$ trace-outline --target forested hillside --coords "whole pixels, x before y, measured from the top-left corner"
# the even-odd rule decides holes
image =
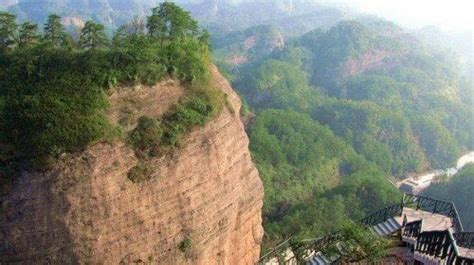
[[[385,21],[371,19],[360,21],[343,21],[328,30],[317,29],[299,37],[287,40],[285,47],[275,51],[266,57],[235,69],[234,83],[257,118],[249,130],[252,150],[265,184],[266,200],[264,215],[268,243],[294,234],[309,237],[322,234],[338,227],[344,218],[358,219],[369,212],[398,200],[397,192],[387,179],[398,178],[426,170],[452,166],[462,151],[474,148],[474,140],[472,135],[474,108],[465,101],[470,85],[466,78],[459,73],[458,62],[451,54],[439,51],[406,32],[401,28]]]
[[[474,184],[474,164],[469,164],[459,172],[451,178],[448,182],[440,183],[431,186],[423,192],[423,195],[441,199],[442,200],[450,201],[454,202],[460,215],[465,231],[470,231],[474,230],[474,206],[473,202],[474,198],[473,196]]]

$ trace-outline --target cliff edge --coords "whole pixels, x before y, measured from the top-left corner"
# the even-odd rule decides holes
[[[13,263],[116,264],[121,263],[176,264],[251,264],[258,260],[263,233],[261,214],[263,195],[263,186],[250,156],[247,137],[239,117],[240,99],[214,66],[212,70],[214,84],[226,94],[229,103],[218,116],[202,128],[198,128],[188,135],[180,148],[167,156],[146,160],[152,179],[144,182],[134,183],[127,178],[127,173],[140,162],[134,151],[123,142],[103,142],[92,145],[82,152],[62,156],[52,171],[38,173],[24,172],[4,198],[0,210],[0,264]],[[143,113],[161,115],[171,106],[165,102],[177,102],[182,94],[178,84],[168,80],[154,87],[130,92],[125,96],[112,95],[111,121],[120,120],[119,114],[114,110],[116,101],[141,101]]]

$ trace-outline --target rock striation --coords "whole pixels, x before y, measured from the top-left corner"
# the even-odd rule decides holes
[[[258,259],[263,232],[261,214],[263,199],[263,187],[248,150],[248,140],[238,114],[241,102],[226,80],[213,68],[214,84],[223,90],[227,95],[229,103],[219,116],[202,128],[198,128],[187,137],[182,146],[170,155],[141,162],[124,142],[96,143],[80,153],[64,155],[50,172],[24,172],[14,184],[11,191],[3,198],[0,210],[0,264],[18,263],[89,264],[128,264],[133,263],[156,264],[253,264]],[[146,163],[151,170],[152,179],[138,184],[131,182],[127,177],[127,172],[139,163]],[[160,93],[153,93],[156,101],[160,103]],[[169,90],[163,88],[164,93],[169,96]],[[159,85],[148,89],[161,89]]]

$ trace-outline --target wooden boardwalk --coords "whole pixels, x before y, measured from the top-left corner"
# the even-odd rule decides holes
[[[433,214],[433,213],[420,210],[416,210],[411,208],[406,208],[406,206],[403,210],[402,217],[398,216],[394,218],[401,226],[405,215],[407,216],[407,223],[423,219],[423,231],[441,231],[448,230],[452,229],[453,225],[451,218],[444,215],[437,214]],[[474,259],[474,249],[463,248],[458,246],[459,254],[460,256],[469,258]],[[413,239],[414,242],[416,239]]]
[[[398,216],[394,218],[401,226],[405,215],[407,216],[407,223],[423,219],[423,231],[443,231],[452,228],[453,224],[451,218],[444,215],[438,214],[434,214],[430,212],[423,211],[405,207],[403,210],[402,216]]]
[[[474,249],[470,249],[461,247],[458,246],[459,254],[460,256],[469,258],[474,259]]]

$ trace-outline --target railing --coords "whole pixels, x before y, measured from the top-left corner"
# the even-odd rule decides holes
[[[451,261],[455,260],[456,264],[474,264],[474,260],[464,257],[458,257],[457,245],[468,248],[474,248],[474,233],[464,233],[462,224],[455,206],[452,202],[443,201],[421,196],[409,194],[404,194],[400,204],[392,205],[369,215],[358,222],[366,226],[372,226],[384,222],[393,217],[402,215],[404,207],[410,207],[437,214],[444,215],[452,219],[454,235],[448,230],[444,231],[438,231],[422,232],[422,228],[423,224],[422,220],[411,222],[407,224],[405,219],[403,225],[405,228],[402,235],[417,238],[417,243],[414,251],[440,258],[447,258]],[[332,244],[334,241],[339,240],[339,233],[334,233],[320,238],[300,241],[300,246],[296,249],[294,249],[295,255],[291,260],[297,259],[298,252],[303,253],[303,256],[309,255],[320,250],[325,246]],[[278,257],[288,249],[292,247],[290,243],[291,238],[286,240],[260,258],[258,263],[262,264],[273,258]],[[287,259],[284,263],[288,263]]]
[[[443,260],[447,260],[450,265],[458,255],[458,251],[454,240],[451,236],[449,230],[444,231],[436,231],[422,232],[419,236],[416,243],[415,248],[415,253],[419,253]]]
[[[292,237],[289,238],[273,248],[259,259],[257,263],[258,264],[264,264],[270,260],[271,259],[280,256],[281,253],[285,253],[288,248],[290,248],[290,242],[292,239]]]
[[[451,218],[453,223],[453,227],[456,232],[464,232],[463,227],[459,217],[459,215],[455,206],[452,202],[443,201],[421,196],[409,194],[404,194],[402,201],[402,206],[407,207],[413,207],[417,209],[420,209],[427,212],[444,215]]]
[[[393,217],[402,215],[403,208],[401,204],[397,204],[385,208],[369,215],[361,220],[360,223],[363,225],[367,226],[371,226],[384,222]]]
[[[424,220],[418,220],[406,224],[403,231],[402,235],[406,237],[414,238],[418,238],[422,231],[423,221]]]
[[[318,251],[325,246],[331,245],[332,244],[340,240],[341,239],[341,235],[340,231],[335,233],[329,234],[314,240],[305,240],[301,242],[304,243],[306,251],[307,250],[313,251],[317,252]]]
[[[298,246],[293,246],[291,242],[293,238],[289,238],[281,243],[277,246],[273,248],[258,260],[257,264],[264,264],[274,258],[280,259],[277,262],[283,262],[283,264],[290,264],[297,263],[297,260],[307,260],[318,251],[324,247],[332,244],[340,240],[340,232],[329,234],[318,238],[312,239],[303,240],[299,242]],[[283,257],[289,248],[293,253],[293,257]]]
[[[453,236],[456,241],[456,244],[461,247],[467,248],[474,249],[474,232],[460,232],[458,233],[454,233]]]
[[[446,261],[446,264],[474,264],[474,259],[466,257],[461,257],[459,254],[459,250],[455,239],[453,235],[448,229],[444,231],[436,231],[422,232],[419,236],[416,243],[415,248],[415,254],[419,253],[430,256],[431,258],[435,258]]]

